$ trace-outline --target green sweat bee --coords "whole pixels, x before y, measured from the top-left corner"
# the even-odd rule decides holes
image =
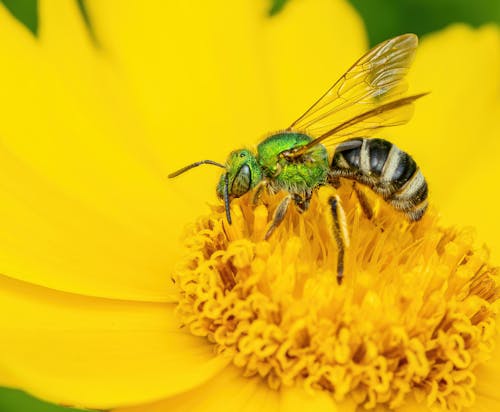
[[[423,216],[428,204],[428,191],[425,179],[413,158],[387,140],[369,137],[375,132],[382,128],[405,124],[413,113],[413,102],[426,93],[400,97],[407,89],[405,77],[413,60],[419,39],[413,34],[404,34],[380,43],[364,55],[321,97],[303,114],[286,129],[271,135],[258,144],[256,153],[246,149],[236,150],[230,153],[224,165],[211,160],[204,160],[189,165],[169,175],[170,179],[202,164],[215,165],[225,170],[217,185],[217,195],[225,204],[227,220],[231,224],[230,200],[253,190],[255,202],[264,188],[273,194],[284,190],[288,194],[277,207],[266,235],[268,239],[284,218],[292,201],[301,213],[307,210],[313,192],[321,186],[330,184],[338,189],[342,178],[351,180],[362,209],[369,219],[373,213],[365,195],[355,184],[362,184],[371,189],[397,210],[402,211],[410,221],[417,221]],[[333,219],[333,234],[338,247],[337,278],[341,284],[344,268],[343,258],[347,240],[341,226],[343,213],[338,197],[333,196],[328,200]]]

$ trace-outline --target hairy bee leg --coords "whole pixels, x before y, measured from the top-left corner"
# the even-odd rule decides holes
[[[384,228],[380,226],[372,220],[374,213],[372,208],[365,193],[360,189],[356,183],[357,182],[353,182],[353,189],[355,192],[358,200],[360,204],[362,210],[367,219],[371,221],[376,228],[380,230],[380,232],[384,232]]]
[[[269,239],[269,238],[277,227],[280,225],[286,215],[291,199],[292,201],[292,196],[288,194],[281,202],[276,209],[273,215],[273,220],[265,236],[265,240]]]
[[[338,176],[329,175],[328,179],[328,183],[336,189],[340,188],[341,184],[340,179]]]
[[[366,195],[365,194],[358,186],[354,181],[352,186],[355,193],[360,204],[362,210],[366,217],[370,220],[372,219],[374,214],[371,206]]]
[[[307,193],[303,196],[298,195],[300,194],[292,194],[292,197],[296,206],[297,206],[298,211],[301,213],[305,212],[309,208],[310,202],[312,196],[312,192],[308,193]]]
[[[263,190],[267,187],[269,183],[267,179],[263,179],[255,186],[254,191],[252,198],[252,206],[256,207],[259,200]]]
[[[344,260],[345,250],[349,243],[348,233],[346,229],[345,216],[343,209],[337,196],[333,196],[328,199],[331,210],[333,221],[333,234],[338,247],[337,270],[337,281],[339,285],[342,283],[344,268]]]

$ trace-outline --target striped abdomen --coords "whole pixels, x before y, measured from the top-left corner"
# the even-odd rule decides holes
[[[397,148],[394,144],[382,139],[355,138],[342,142],[336,149],[331,166],[331,175],[335,177],[342,177],[354,180],[369,187],[375,192],[382,196],[384,200],[396,209],[405,213],[409,220],[416,221],[422,217],[428,205],[428,189],[427,184],[418,166],[411,156]]]

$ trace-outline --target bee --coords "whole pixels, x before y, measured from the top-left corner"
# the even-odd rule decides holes
[[[414,102],[427,93],[403,96],[407,89],[405,77],[413,60],[419,39],[413,34],[405,34],[385,41],[374,47],[353,64],[327,92],[285,130],[274,133],[258,144],[256,154],[248,149],[239,149],[230,153],[224,165],[211,160],[203,160],[189,165],[169,175],[173,178],[195,167],[205,164],[214,165],[224,169],[216,188],[217,196],[224,201],[227,220],[231,225],[230,201],[252,190],[255,205],[263,189],[273,194],[282,191],[287,193],[276,209],[265,238],[269,238],[283,220],[292,201],[301,213],[307,210],[313,192],[323,185],[341,186],[341,178],[351,180],[362,210],[370,220],[374,214],[364,193],[356,184],[367,186],[393,207],[404,214],[409,221],[418,221],[425,213],[428,203],[428,190],[426,180],[412,157],[387,140],[370,137],[380,129],[400,125],[408,122],[413,112]],[[333,220],[332,231],[338,248],[337,269],[337,281],[341,283],[344,270],[344,254],[349,239],[343,223],[344,214],[339,199],[335,194],[328,201]]]

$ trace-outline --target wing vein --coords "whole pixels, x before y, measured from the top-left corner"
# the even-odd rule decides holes
[[[362,131],[370,134],[384,127],[389,127],[407,122],[411,116],[411,110],[412,102],[421,95],[399,98],[407,89],[407,84],[405,78],[413,61],[418,42],[417,36],[413,34],[405,34],[386,41],[376,46],[359,59],[310,107],[295,121],[291,124],[287,130],[304,132],[316,139],[311,142],[308,147],[327,140],[332,136],[345,136]]]

